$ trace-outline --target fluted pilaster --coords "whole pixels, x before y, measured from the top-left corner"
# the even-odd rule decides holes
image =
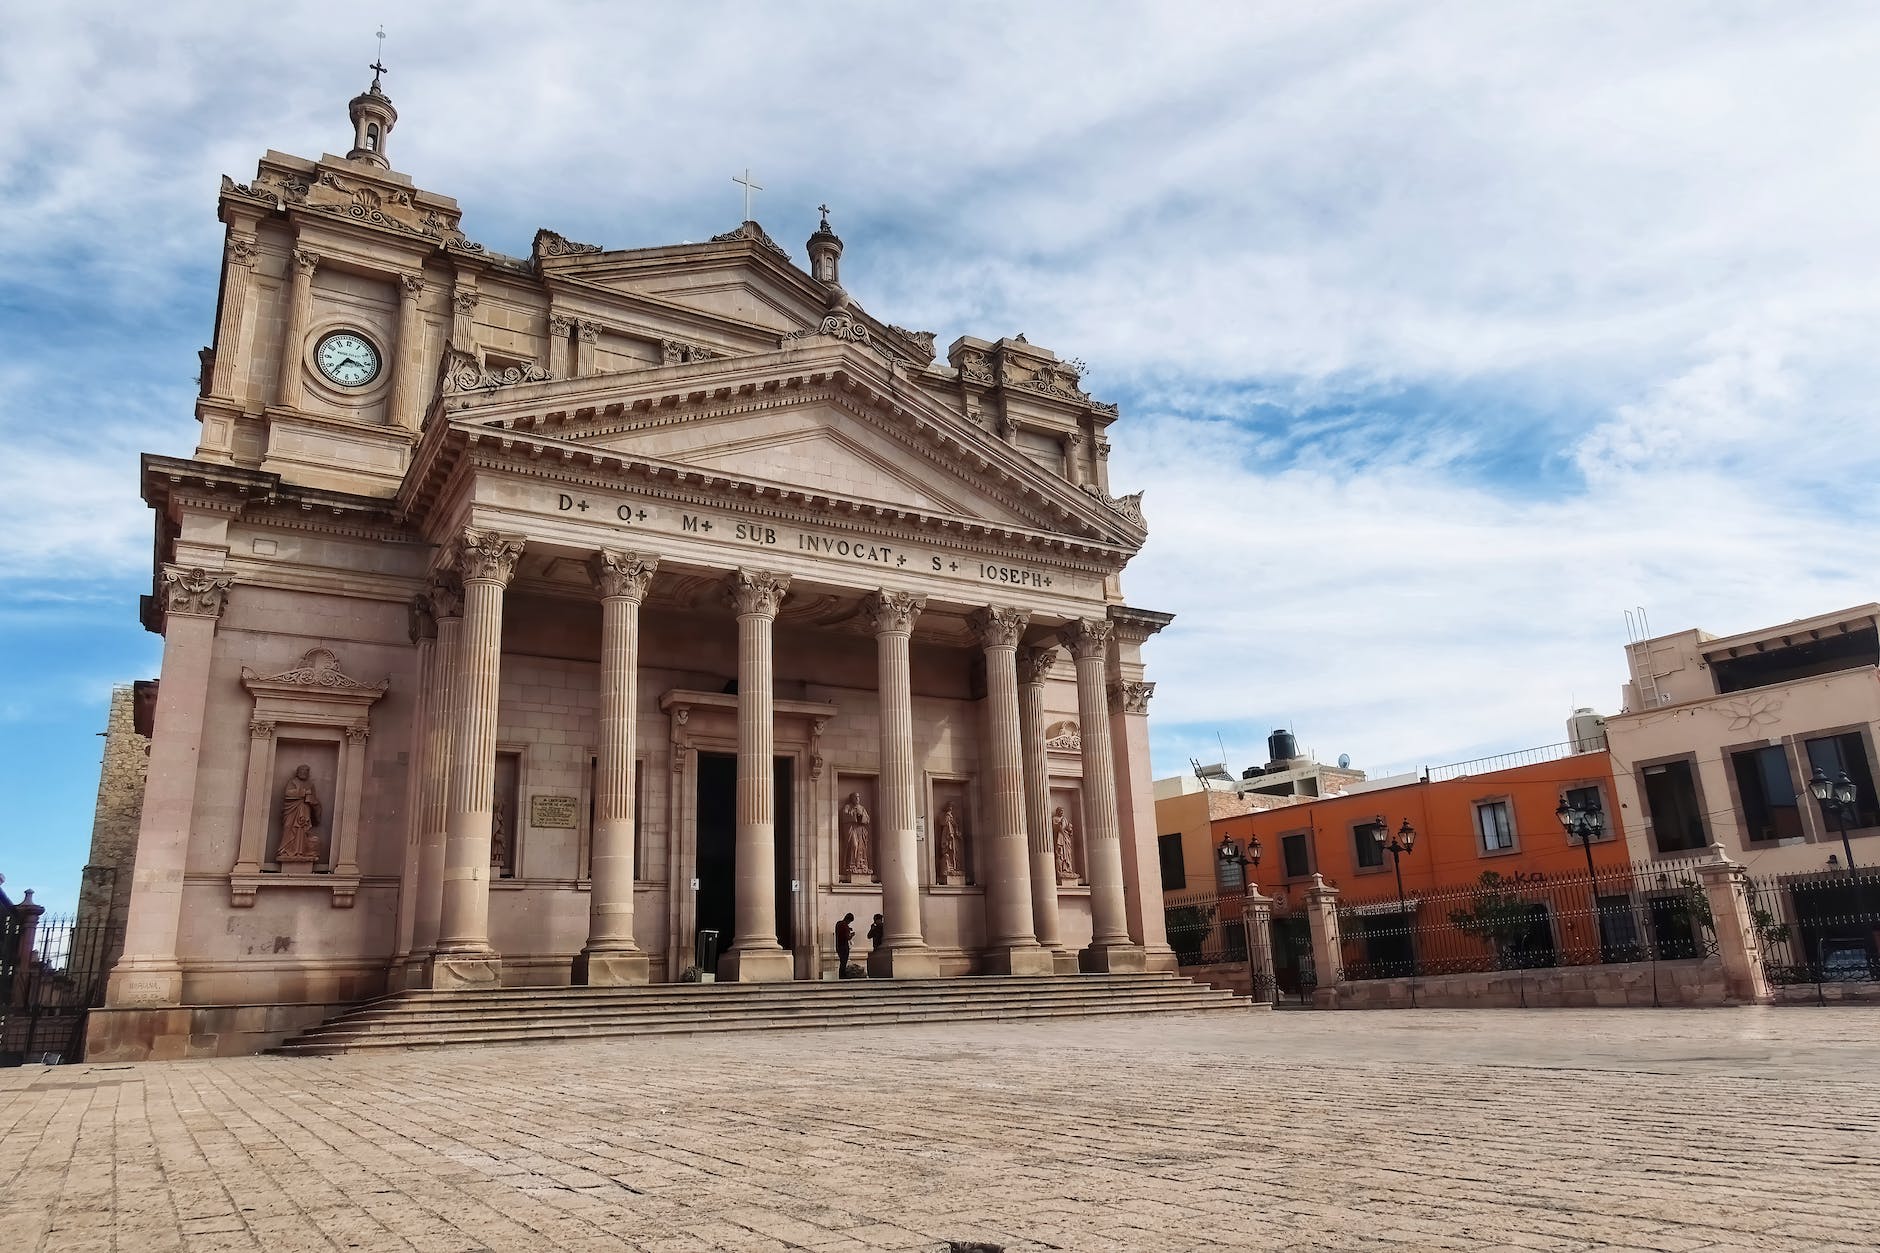
[[[280,353],[276,404],[288,408],[300,408],[304,395],[304,357],[307,328],[311,307],[311,279],[320,261],[319,254],[311,250],[297,247],[292,250],[287,322]]]

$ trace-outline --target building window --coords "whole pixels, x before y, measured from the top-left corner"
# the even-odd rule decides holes
[[[1612,816],[1605,806],[1601,789],[1597,784],[1565,788],[1562,799],[1567,805],[1584,810],[1593,810],[1602,814],[1602,826],[1600,832],[1592,842],[1601,842],[1615,838]],[[1569,839],[1570,843],[1578,844],[1577,840]]]
[[[1853,825],[1860,828],[1880,826],[1880,800],[1876,800],[1864,734],[1854,731],[1807,740],[1805,744],[1811,770],[1820,769],[1831,779],[1838,779],[1843,772],[1857,789],[1856,810]]]
[[[1354,825],[1352,832],[1355,846],[1356,864],[1359,869],[1382,868],[1384,860],[1384,849],[1380,837],[1386,837],[1386,824],[1374,821]]]
[[[1169,891],[1185,889],[1185,868],[1181,834],[1162,834],[1158,838],[1162,890]]]
[[[1797,792],[1786,751],[1780,746],[1770,745],[1730,754],[1740,803],[1746,841],[1769,841],[1801,837],[1802,831]]]
[[[1307,877],[1311,872],[1309,833],[1301,832],[1282,836],[1281,847],[1285,876],[1290,879]]]
[[[1475,818],[1482,851],[1486,853],[1496,853],[1512,850],[1516,844],[1510,802],[1503,800],[1476,803]]]
[[[1706,848],[1709,843],[1702,810],[1699,803],[1689,760],[1680,760],[1644,767],[1643,772],[1644,791],[1657,852],[1667,854]]]

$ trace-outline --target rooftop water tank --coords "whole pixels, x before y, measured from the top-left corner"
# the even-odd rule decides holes
[[[1294,735],[1287,729],[1276,729],[1268,738],[1270,762],[1281,763],[1294,759],[1299,755]]]

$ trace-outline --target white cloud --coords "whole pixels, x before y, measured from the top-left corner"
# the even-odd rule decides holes
[[[1127,579],[1131,600],[1182,614],[1150,651],[1163,767],[1213,744],[1209,726],[1295,721],[1307,742],[1375,767],[1553,739],[1571,699],[1610,707],[1622,674],[1620,609],[1643,603],[1658,626],[1732,630],[1871,598],[1876,430],[1880,158],[1880,18],[1864,5],[1747,9],[1671,3],[1594,13],[1581,6],[1122,4],[564,6],[544,13],[488,2],[403,4],[389,19],[395,162],[424,186],[460,198],[472,235],[517,252],[538,224],[617,247],[699,237],[731,225],[739,204],[729,176],[749,164],[766,186],[757,215],[798,257],[819,200],[835,205],[849,287],[890,320],[954,335],[1015,333],[1091,362],[1093,387],[1127,403],[1110,468],[1118,491],[1147,487],[1153,540]],[[245,179],[266,147],[313,155],[345,144],[344,100],[361,86],[380,5],[240,6],[199,2],[41,6],[13,15],[0,60],[10,123],[0,134],[0,304],[52,315],[96,304],[181,311],[195,344],[211,334],[216,177]],[[135,449],[187,450],[189,350],[160,388],[96,382],[87,426],[47,429],[35,400],[100,347],[73,314],[60,358],[8,395],[0,424],[20,451],[0,476],[0,572],[47,583],[92,569],[141,578],[150,525],[133,489]]]

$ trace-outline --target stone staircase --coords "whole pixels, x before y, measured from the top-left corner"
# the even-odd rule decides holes
[[[1246,999],[1169,974],[1082,974],[1051,977],[1001,977],[765,983],[663,984],[624,988],[538,987],[449,992],[411,991],[369,1002],[307,1030],[269,1051],[289,1055],[325,1055],[372,1049],[414,1049],[476,1044],[502,1045],[588,1039],[715,1032],[1037,1019],[1101,1015],[1246,1010]]]

